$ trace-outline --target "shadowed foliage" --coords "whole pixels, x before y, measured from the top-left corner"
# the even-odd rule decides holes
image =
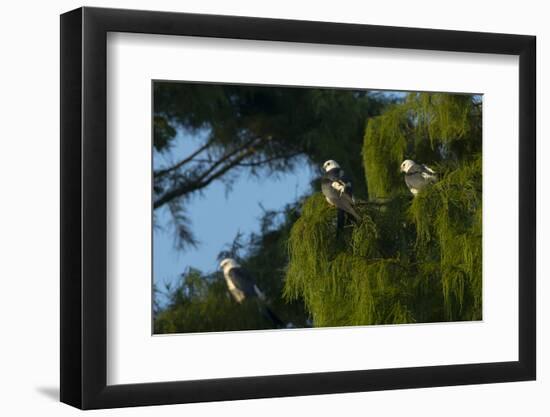
[[[158,314],[154,324],[154,333],[170,333],[212,331],[250,330],[255,329],[268,329],[273,327],[259,312],[259,306],[253,301],[238,304],[232,300],[228,292],[224,281],[220,274],[204,275],[199,271],[191,269],[184,274],[182,284],[170,294],[170,307],[164,310]]]

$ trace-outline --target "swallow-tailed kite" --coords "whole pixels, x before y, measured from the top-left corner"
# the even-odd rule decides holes
[[[321,189],[328,203],[334,206],[338,209],[337,228],[338,232],[343,226],[345,213],[353,217],[355,221],[361,220],[354,208],[355,201],[352,192],[352,185],[350,181],[346,179],[343,171],[335,160],[328,160],[323,164],[324,174],[321,181]]]
[[[240,304],[247,300],[256,300],[261,308],[263,315],[272,322],[275,327],[284,327],[284,324],[272,310],[266,305],[266,296],[258,287],[248,272],[243,268],[232,258],[225,258],[220,263],[228,289],[235,301]]]
[[[424,164],[418,164],[411,160],[405,160],[401,165],[401,172],[405,172],[405,182],[412,194],[416,196],[420,191],[428,185],[437,182],[437,177],[436,172]]]

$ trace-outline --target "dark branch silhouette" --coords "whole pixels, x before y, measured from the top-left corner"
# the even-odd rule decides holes
[[[196,191],[207,186],[213,181],[221,177],[234,167],[239,165],[244,160],[254,154],[256,150],[252,145],[257,145],[263,141],[263,138],[255,138],[248,141],[239,147],[225,154],[203,171],[191,178],[186,178],[177,185],[161,195],[153,204],[154,209],[161,207],[165,204],[175,199],[191,192]]]
[[[168,168],[163,169],[159,170],[154,173],[155,177],[159,179],[176,170],[180,168],[184,165],[192,161],[196,161],[195,157],[207,149],[213,144],[214,140],[212,138],[197,150],[190,155],[179,162]]]

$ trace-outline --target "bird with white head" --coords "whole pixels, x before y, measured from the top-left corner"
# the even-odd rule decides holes
[[[352,184],[345,176],[344,172],[335,160],[327,160],[323,165],[324,174],[321,180],[321,190],[329,204],[338,208],[337,227],[337,232],[343,227],[346,214],[351,216],[355,221],[359,221],[360,218],[354,207],[355,201],[352,191]]]
[[[323,168],[325,172],[328,172],[334,169],[340,169],[340,166],[336,161],[332,160],[328,160],[323,164]]]
[[[402,162],[400,169],[405,175],[405,182],[411,193],[415,196],[423,189],[427,186],[436,182],[437,182],[438,178],[435,171],[426,165],[417,163],[414,161],[408,159]]]
[[[278,317],[266,304],[266,296],[259,288],[250,274],[233,258],[225,258],[220,263],[220,267],[223,271],[224,276],[229,292],[237,303],[241,304],[246,300],[258,300],[263,315],[272,322],[275,327],[284,327],[284,324]]]

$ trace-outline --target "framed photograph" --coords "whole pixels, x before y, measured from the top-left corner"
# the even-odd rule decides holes
[[[536,242],[535,37],[530,36],[240,17],[93,8],[84,7],[61,15],[61,402],[87,409],[533,380],[536,376],[535,251]]]

